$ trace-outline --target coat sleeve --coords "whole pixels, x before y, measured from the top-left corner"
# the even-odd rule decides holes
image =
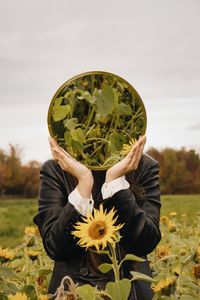
[[[73,226],[77,221],[81,220],[81,216],[75,208],[68,200],[68,196],[63,182],[62,175],[62,171],[59,167],[54,161],[50,160],[42,165],[40,172],[40,179],[39,198],[38,196],[39,204],[39,209],[38,214],[33,218],[34,222],[38,225],[39,229],[42,239],[45,250],[50,258],[54,260],[63,260],[73,252],[77,250],[77,246],[71,233]]]
[[[157,161],[153,160],[150,164],[143,164],[140,171],[136,172],[136,175],[134,179],[136,183],[142,187],[143,191],[143,196],[139,200],[143,202],[142,207],[136,199],[136,196],[132,193],[130,189],[119,191],[111,197],[104,200],[104,208],[111,209],[114,205],[118,216],[118,223],[125,223],[121,231],[122,239],[121,241],[124,245],[127,252],[134,253],[139,256],[145,256],[151,252],[159,242],[161,238],[161,234],[159,229],[160,209],[160,199],[159,176],[159,165]]]

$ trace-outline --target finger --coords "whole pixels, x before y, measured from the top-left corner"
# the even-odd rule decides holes
[[[57,154],[56,154],[54,146],[51,144],[50,140],[49,138],[50,148],[52,155],[55,160],[58,160]]]
[[[135,169],[136,165],[136,163],[138,160],[139,153],[140,149],[140,144],[138,144],[137,149],[136,147],[135,152],[133,156],[132,157],[131,162],[130,160],[130,165],[131,169]]]
[[[55,149],[59,149],[60,148],[55,139],[53,138],[51,138],[49,139],[50,147],[54,149],[55,147]]]
[[[142,155],[143,154],[143,150],[146,142],[146,136],[143,136],[141,142],[139,149],[139,154]]]
[[[146,141],[146,136],[143,136],[141,139],[141,141],[138,148],[134,158],[134,160],[132,160],[132,165],[136,170],[138,166],[143,153],[143,151]]]
[[[130,151],[127,156],[132,160],[137,152],[139,147],[140,147],[140,145],[142,141],[141,136],[133,146],[131,150]]]
[[[49,138],[50,149],[53,150],[57,147],[55,143],[54,142],[53,138],[49,137],[48,140]]]
[[[140,150],[143,144],[144,138],[142,137],[141,136],[131,150],[129,156],[131,160],[130,161],[130,166],[129,166],[131,170],[136,169],[137,167],[138,162],[140,158]]]
[[[54,139],[53,138],[49,136],[48,138],[50,145],[54,145]]]
[[[64,154],[72,159],[74,158],[65,150],[63,148],[59,147],[60,151],[64,153]]]
[[[59,148],[53,148],[53,152],[54,154],[60,161],[67,162],[67,157],[62,151],[61,152]]]

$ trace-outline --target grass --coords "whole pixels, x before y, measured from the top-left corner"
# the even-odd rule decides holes
[[[161,215],[167,215],[171,212],[177,211],[177,217],[180,218],[182,214],[186,214],[188,217],[192,219],[196,213],[200,213],[200,195],[164,195],[166,196],[162,196],[161,200],[162,206],[161,211]]]
[[[14,247],[18,245],[22,242],[23,238],[24,229],[26,226],[33,225],[32,217],[36,214],[37,210],[37,200],[23,199],[24,200],[18,199],[13,199],[11,200],[0,200],[0,216],[1,214],[0,223],[0,244],[4,247]]]
[[[26,226],[33,225],[33,217],[37,212],[37,200],[23,199],[13,199],[11,200],[0,200],[0,244],[4,247],[14,247],[20,244],[23,240],[23,236],[24,230]],[[200,213],[200,195],[166,195],[162,197],[161,201],[162,203],[161,214],[166,215],[175,210],[180,218],[182,214],[187,214],[188,218],[192,219],[194,215],[198,212]]]

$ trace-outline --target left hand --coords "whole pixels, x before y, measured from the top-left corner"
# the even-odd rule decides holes
[[[50,137],[49,136],[49,141],[52,154],[54,158],[63,170],[69,173],[77,178],[78,182],[77,188],[79,192],[82,196],[86,198],[90,197],[94,181],[94,179],[91,170],[89,169],[84,165],[75,159],[68,153],[57,144],[56,140]]]
[[[141,158],[146,141],[146,136],[144,135],[145,136],[141,136],[137,142],[135,143],[130,151],[121,161],[117,163],[107,170],[106,175],[106,180],[105,180],[107,183],[115,179],[124,175],[133,170],[136,170],[138,167],[139,162]]]

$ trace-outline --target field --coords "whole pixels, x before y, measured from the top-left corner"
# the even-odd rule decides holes
[[[33,225],[32,217],[36,214],[37,210],[37,200],[30,200],[26,199],[22,200],[1,200],[0,203],[0,244],[4,247],[14,247],[18,245],[22,242],[24,232],[24,228],[29,225]],[[161,201],[162,203],[161,215],[166,215],[173,211],[177,211],[177,218],[179,219],[182,214],[187,214],[188,219],[192,219],[199,211],[200,214],[200,195],[167,195],[163,196]]]
[[[0,244],[4,247],[14,247],[20,244],[22,240],[24,233],[24,228],[29,225],[33,225],[32,219],[35,214],[37,210],[37,200],[27,200],[11,199],[9,200],[0,200],[0,216],[1,214],[0,223]]]
[[[153,300],[200,300],[200,195],[168,195],[162,197],[161,224],[162,240],[155,250],[149,256],[149,260],[154,281],[152,287],[155,293]],[[6,300],[8,299],[40,300],[47,299],[46,292],[52,269],[52,262],[45,253],[37,231],[34,227],[25,227],[34,225],[32,219],[37,211],[37,200],[0,200],[0,246],[7,247],[12,249],[4,249],[0,248],[0,299]],[[90,287],[78,287],[76,291],[82,300],[97,299],[105,299],[101,297],[94,297],[94,290]],[[27,294],[22,298],[22,294],[17,298],[8,298],[9,293],[15,294],[18,292]],[[109,290],[110,295],[118,288],[124,288],[119,286],[117,281],[113,285],[113,291]],[[141,274],[136,272],[137,274],[132,275],[134,280],[141,278]],[[110,299],[119,300],[118,295],[117,298],[111,295]],[[122,297],[121,300],[126,300],[128,297]],[[132,257],[133,260],[138,259]]]

